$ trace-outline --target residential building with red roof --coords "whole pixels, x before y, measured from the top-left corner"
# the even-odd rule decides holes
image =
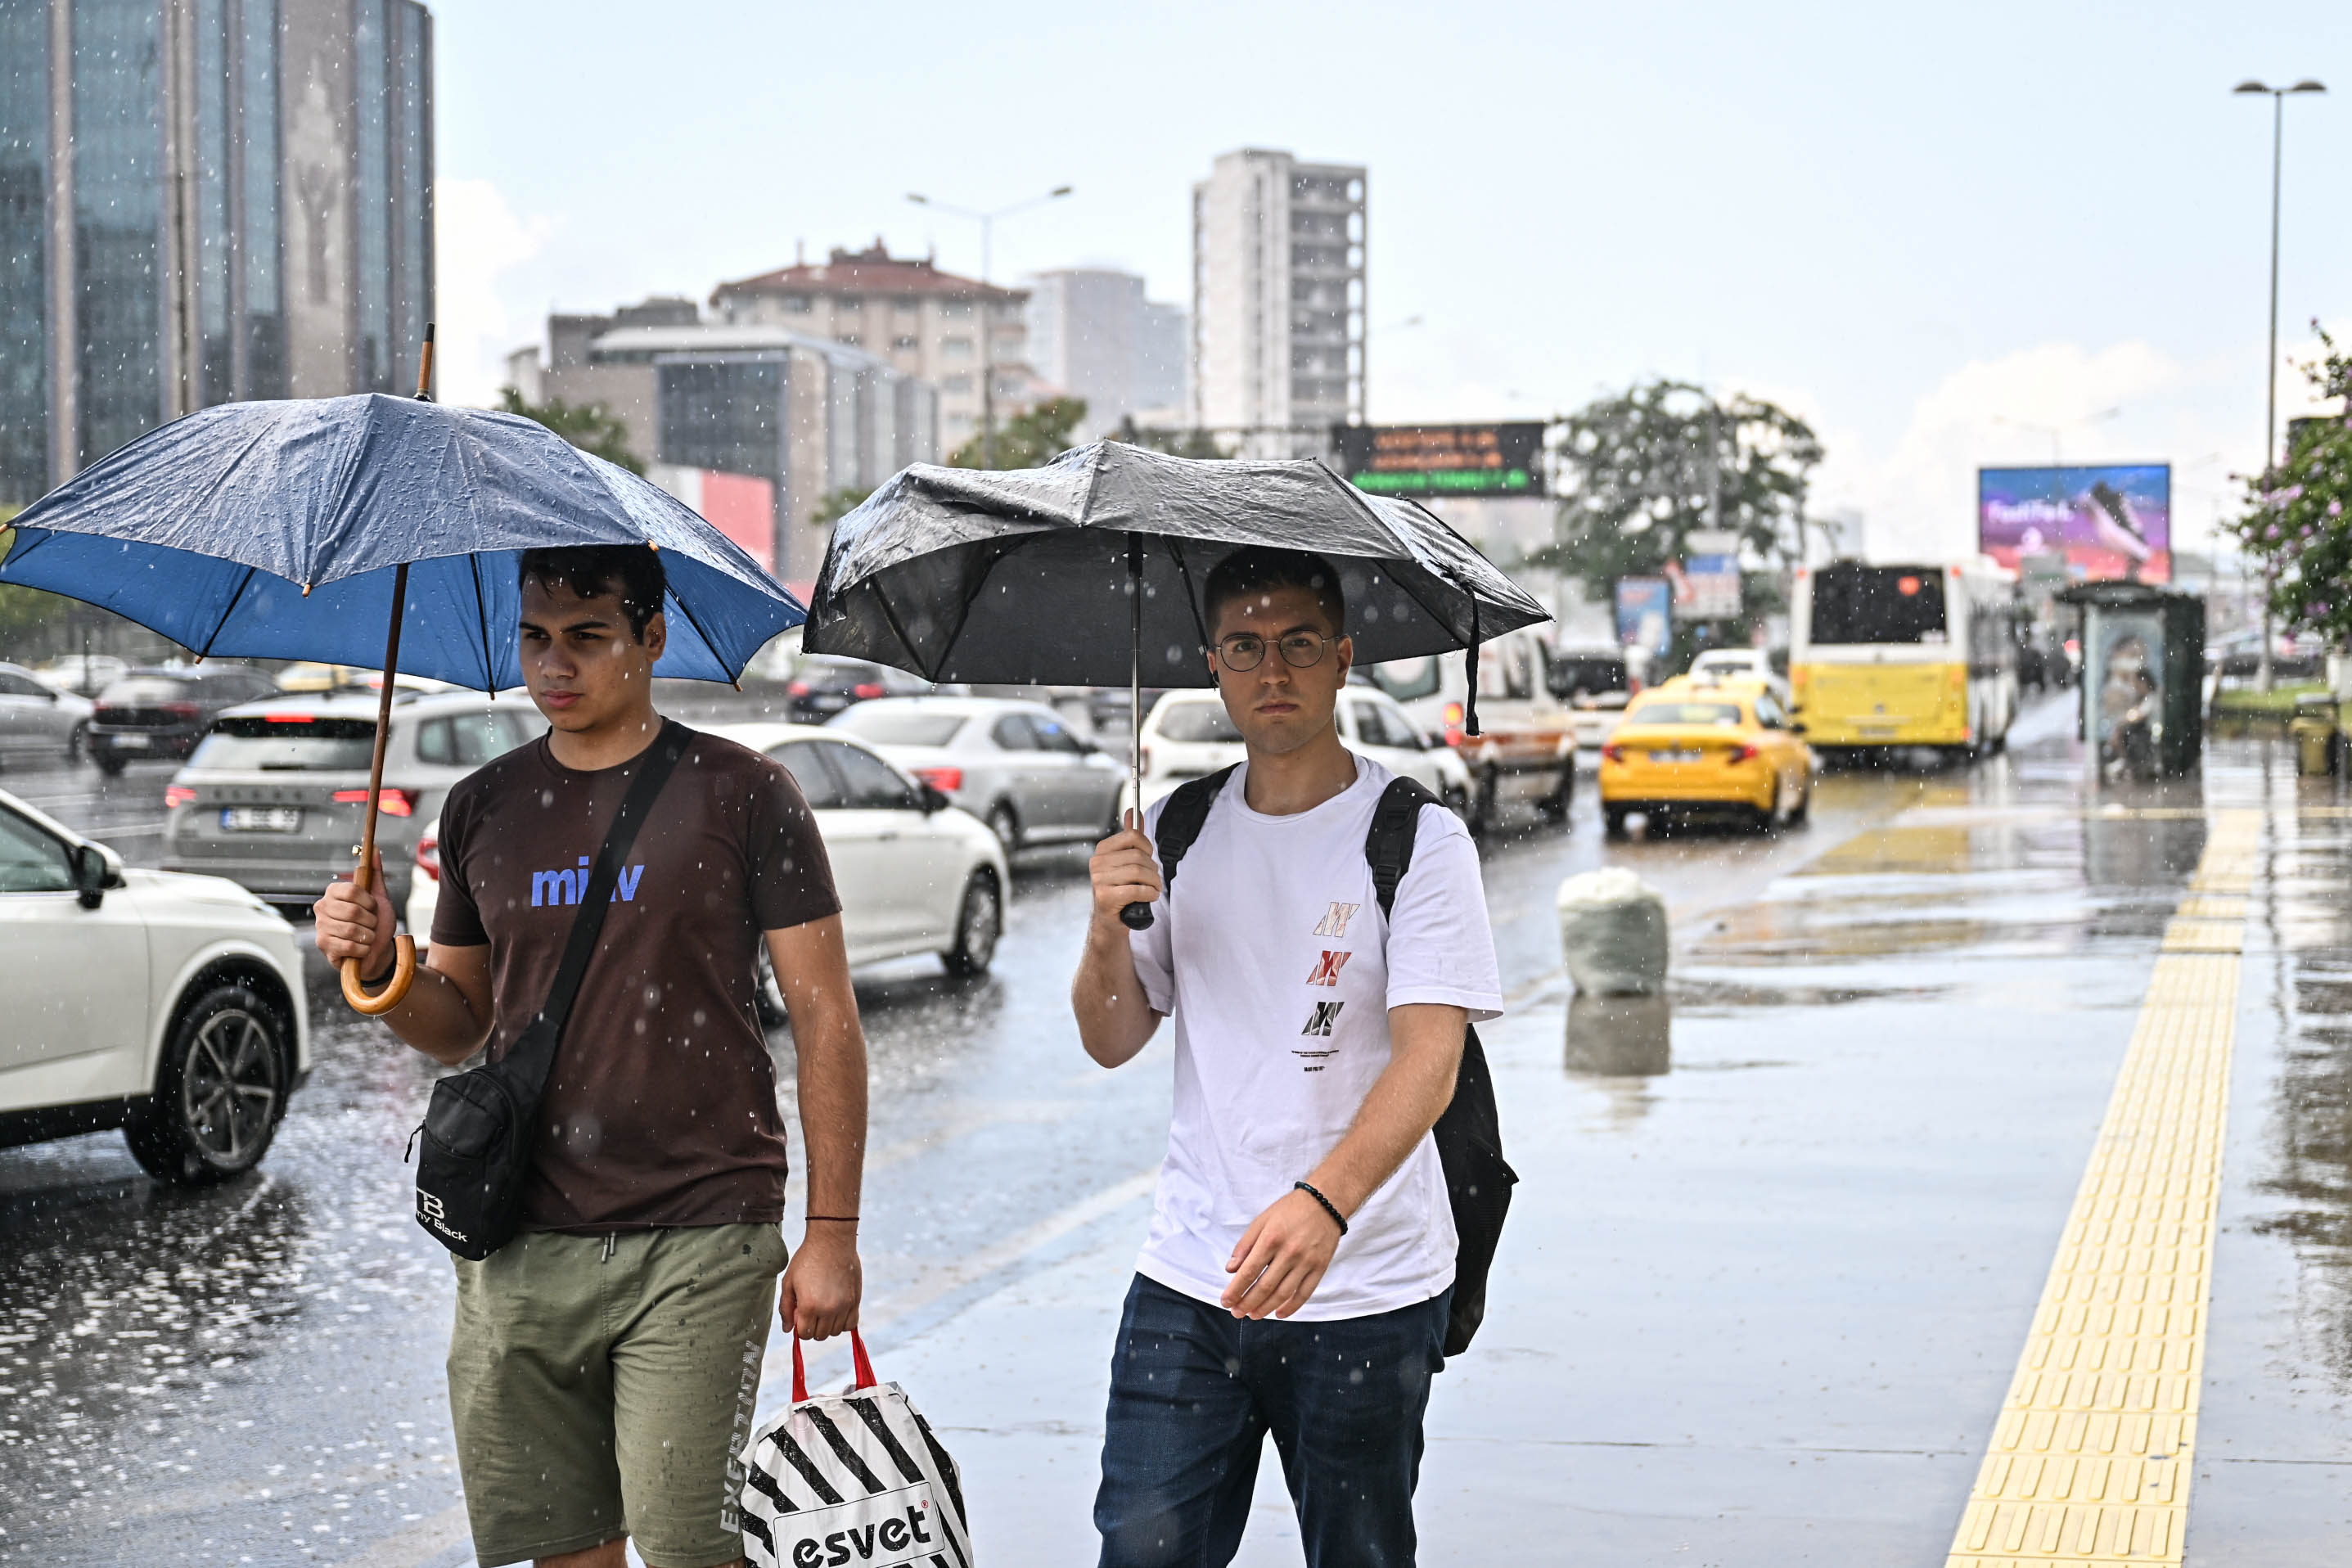
[[[930,258],[893,257],[880,238],[860,252],[835,247],[822,263],[803,262],[719,286],[709,301],[715,319],[736,325],[775,327],[856,347],[900,372],[938,387],[940,447],[952,451],[978,431],[982,405],[982,363],[992,365],[997,422],[1024,410],[1045,394],[1030,366],[1024,289],[996,286],[941,270]]]

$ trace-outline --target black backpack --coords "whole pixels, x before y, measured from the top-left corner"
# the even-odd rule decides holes
[[[1498,1111],[1492,1077],[1475,1027],[1467,1029],[1453,1099],[1433,1129],[1458,1237],[1456,1268],[1444,1352],[1451,1357],[1465,1351],[1485,1316],[1487,1279],[1517,1178],[1501,1152]],[[1425,785],[1402,775],[1391,780],[1376,807],[1364,848],[1381,911],[1387,918],[1413,854],[1419,813],[1424,805],[1443,805]],[[1156,847],[1163,880],[1163,900],[1173,883],[1180,862],[1204,826],[1211,808],[1235,769],[1230,767],[1181,785],[1171,795],[1159,820]]]

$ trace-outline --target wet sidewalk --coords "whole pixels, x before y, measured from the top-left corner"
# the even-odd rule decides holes
[[[2179,1501],[2195,1563],[2336,1563],[2352,1548],[2352,1205],[2351,824],[2330,789],[2293,779],[2283,756],[2251,748],[2214,754],[2200,782],[2093,797],[2061,754],[1925,792],[1924,801],[1772,883],[1763,896],[1682,931],[1670,1008],[1598,1007],[1544,988],[1486,1031],[1521,1184],[1479,1342],[1438,1380],[1420,1507],[1425,1562],[1939,1564],[1952,1559],[1966,1520],[1985,1520],[1969,1561],[2180,1561]],[[2003,1405],[2076,1396],[2016,1376],[2062,1244],[2127,1055],[2183,951],[2237,986],[2221,1039],[2228,1116],[2212,1087],[2220,1224],[2210,1254],[2168,1253],[2181,1304],[2210,1282],[2211,1312],[2195,1319],[2189,1426],[2084,1426],[2138,1452],[2102,1469],[2057,1447],[1989,1467],[1988,1446],[2019,1447],[2029,1414]],[[1107,1354],[1149,1201],[1136,1183],[1072,1230],[1050,1267],[878,1350],[884,1375],[907,1384],[964,1464],[979,1544],[1024,1563],[1087,1563]],[[1296,1537],[1270,1451],[1243,1563],[1297,1563]],[[2126,1351],[2101,1345],[2118,1374],[2079,1384],[2084,1411],[2105,1397],[2162,1415],[2159,1384],[2130,1382]],[[2152,1300],[2142,1253],[2118,1249],[2119,1289]],[[2200,868],[2244,871],[2244,892],[2190,889]],[[2232,914],[2234,953],[2186,927]]]

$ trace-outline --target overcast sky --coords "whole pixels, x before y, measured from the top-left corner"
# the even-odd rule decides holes
[[[1007,205],[1067,182],[1075,195],[999,226],[994,274],[1094,263],[1141,272],[1155,297],[1189,304],[1189,189],[1218,153],[1248,144],[1369,166],[1370,407],[1375,422],[1546,416],[1654,374],[1771,396],[1812,420],[1830,448],[1816,496],[1865,511],[1873,550],[1968,548],[1978,463],[2047,461],[2054,426],[2066,460],[2172,460],[2180,543],[2193,545],[2262,447],[2271,104],[2229,92],[2242,78],[2327,80],[2336,91],[2287,102],[2282,351],[2307,355],[2311,318],[2352,324],[2352,26],[2339,0],[2247,6],[1981,3],[1971,5],[1454,4],[778,5],[770,0],[435,0],[444,395],[490,401],[504,351],[539,337],[549,309],[602,310],[658,291],[705,298],[715,282],[875,238],[976,273],[978,227],[908,205],[909,190],[973,207]],[[2282,377],[2282,416],[2302,406],[2300,376]]]

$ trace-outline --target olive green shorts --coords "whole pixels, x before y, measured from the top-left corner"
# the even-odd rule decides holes
[[[585,1549],[627,1534],[650,1568],[709,1568],[742,1554],[737,1497],[744,1475],[736,1456],[750,1437],[765,1342],[787,1250],[776,1224],[663,1229],[595,1237],[525,1232],[481,1263],[457,1260],[457,1309],[447,1370],[459,1464],[477,1557],[484,1568]]]

